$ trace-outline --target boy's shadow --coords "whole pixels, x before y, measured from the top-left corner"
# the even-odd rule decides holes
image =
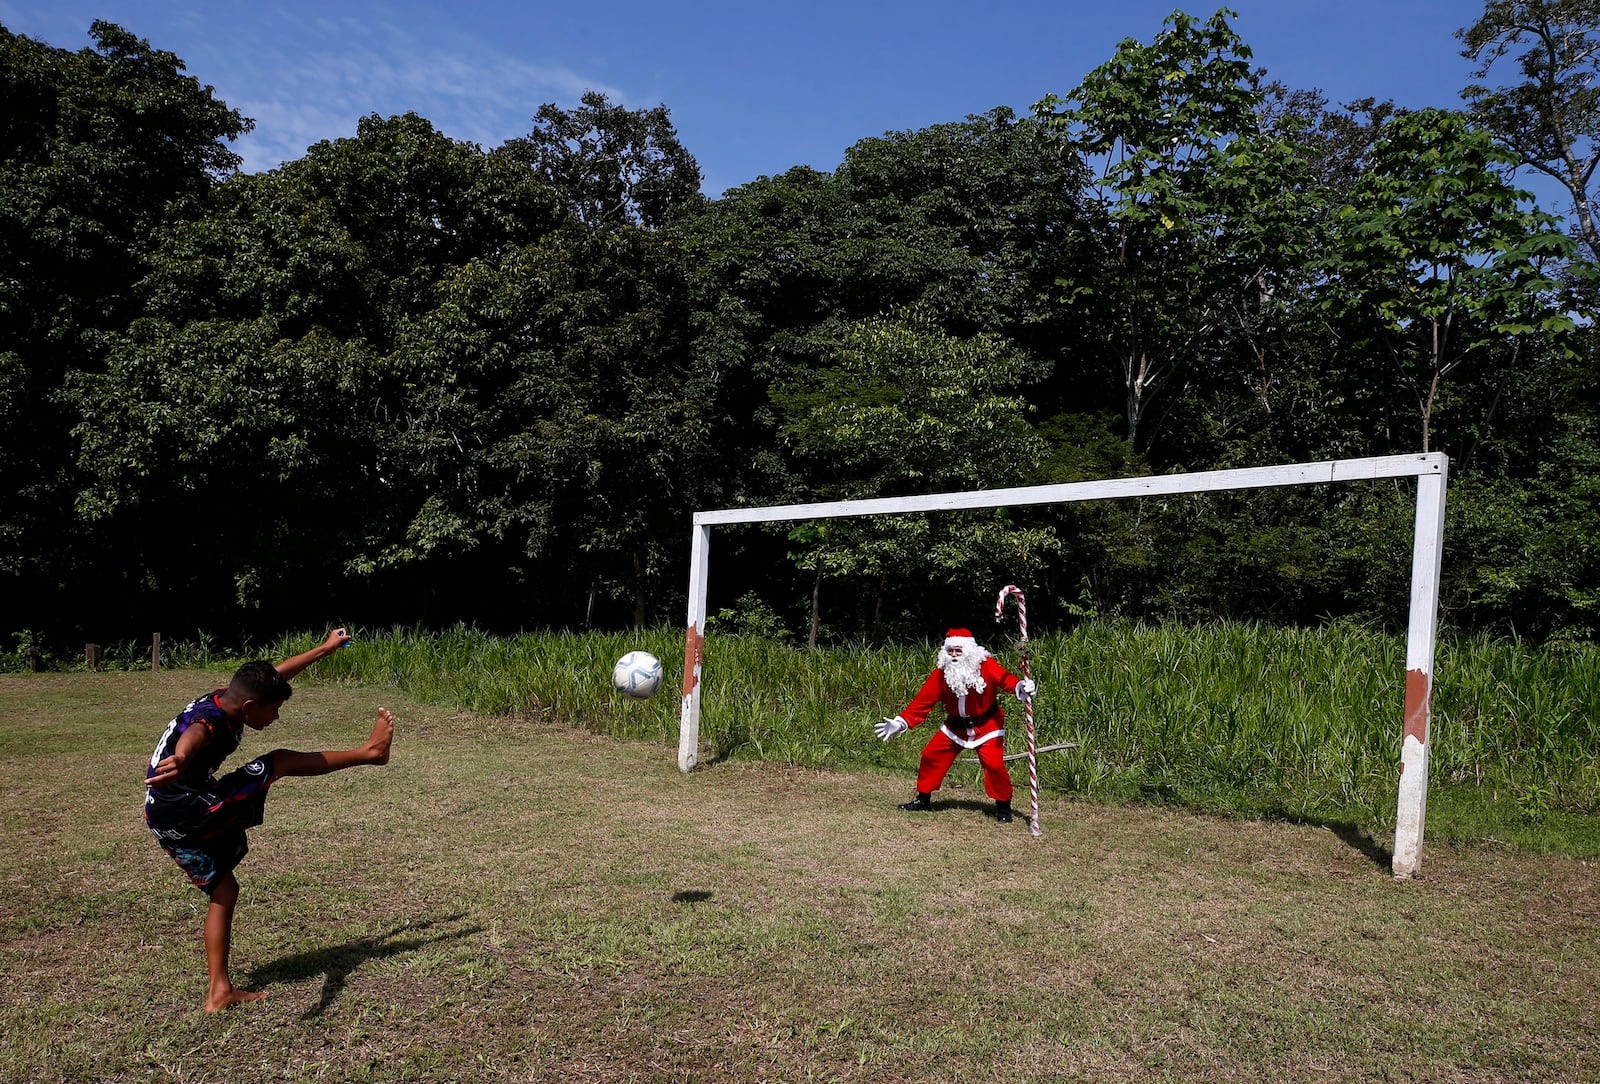
[[[324,980],[318,1003],[302,1015],[302,1021],[320,1016],[342,992],[350,974],[365,962],[414,951],[430,944],[460,939],[481,931],[483,927],[475,925],[421,936],[413,936],[436,926],[461,920],[463,913],[399,924],[382,933],[356,939],[346,944],[291,954],[257,967],[248,976],[246,989],[274,983],[294,983],[322,974]],[[400,938],[401,933],[414,935]]]

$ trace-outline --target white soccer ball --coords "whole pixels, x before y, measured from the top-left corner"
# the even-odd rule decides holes
[[[659,659],[646,651],[630,651],[619,659],[613,668],[613,685],[623,695],[633,699],[645,699],[655,694],[660,687],[664,670]]]

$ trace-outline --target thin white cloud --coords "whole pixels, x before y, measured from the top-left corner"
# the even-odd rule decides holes
[[[621,103],[627,96],[619,89],[581,75],[565,66],[536,63],[461,38],[423,43],[415,34],[396,26],[325,20],[309,37],[315,40],[303,51],[250,52],[215,84],[222,99],[256,121],[256,130],[235,145],[249,170],[262,170],[303,155],[307,147],[319,140],[351,136],[362,116],[416,112],[449,137],[491,147],[527,132],[538,106],[551,101],[574,105],[585,91],[596,90]]]
[[[224,1],[201,7],[184,0],[149,5],[120,0],[102,0],[103,12],[72,11],[81,0],[47,6],[25,0],[0,0],[0,18],[12,31],[37,35],[60,47],[75,49],[88,45],[88,25],[96,15],[124,25],[159,48],[178,53],[191,74],[233,108],[256,121],[255,129],[232,146],[250,171],[261,171],[300,157],[317,141],[353,136],[360,117],[416,112],[449,137],[492,147],[528,132],[537,107],[549,101],[574,106],[585,91],[599,91],[615,102],[629,103],[631,97],[619,88],[560,64],[527,58],[516,41],[486,41],[458,31],[423,9],[402,20],[376,4],[342,4],[333,13],[308,14],[297,6],[257,6]]]

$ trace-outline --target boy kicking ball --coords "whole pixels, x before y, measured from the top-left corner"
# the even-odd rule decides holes
[[[282,777],[320,775],[360,765],[384,765],[389,759],[394,730],[391,712],[381,708],[366,744],[351,750],[314,752],[275,749],[218,778],[213,773],[239,745],[245,727],[261,731],[273,723],[292,692],[289,680],[350,641],[345,629],[338,628],[321,645],[273,666],[264,660],[247,663],[234,674],[228,686],[197,698],[168,724],[149,761],[146,778],[145,820],[156,840],[210,899],[203,931],[209,978],[205,1012],[215,1012],[241,1002],[261,1000],[266,993],[239,991],[231,985],[228,968],[232,920],[240,889],[233,870],[248,851],[245,830],[261,824],[268,787]]]

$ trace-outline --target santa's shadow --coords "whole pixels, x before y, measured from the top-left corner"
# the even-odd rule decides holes
[[[992,818],[995,813],[995,803],[991,800],[984,800],[969,798],[940,799],[936,798],[931,801],[931,807],[926,814],[936,815],[943,811],[965,811],[981,813]]]
[[[257,967],[247,977],[246,988],[255,988],[278,983],[296,983],[322,975],[323,983],[317,1004],[301,1015],[303,1020],[313,1019],[323,1014],[345,989],[350,975],[366,962],[414,952],[427,946],[465,938],[482,931],[483,927],[476,925],[450,927],[462,919],[464,914],[458,913],[420,920],[409,921],[379,933],[355,939],[345,943],[291,954]]]

